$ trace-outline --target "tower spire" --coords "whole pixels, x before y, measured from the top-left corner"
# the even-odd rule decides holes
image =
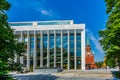
[[[91,51],[89,38],[87,35],[87,39],[86,48],[86,52],[87,54],[91,54]]]
[[[87,45],[90,45],[89,35],[88,37],[87,35]]]

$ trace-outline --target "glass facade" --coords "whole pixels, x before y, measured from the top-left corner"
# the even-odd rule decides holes
[[[34,34],[30,34],[30,71],[34,70],[33,69],[33,61],[34,49],[34,42],[35,38],[34,40]]]
[[[70,33],[70,69],[74,69],[74,53],[75,55],[74,50],[74,33]]]
[[[47,34],[43,34],[43,67],[47,67],[47,47],[48,41],[47,43],[48,38],[47,40]]]
[[[40,67],[40,55],[41,57],[40,52],[40,48],[41,44],[40,43],[41,39],[41,35],[40,34],[36,34],[36,41],[37,45],[36,43],[37,49],[37,56],[36,54],[37,58],[37,65],[35,66]]]
[[[56,34],[56,65],[57,67],[61,67],[61,34]]]
[[[70,24],[70,21],[58,22],[54,21],[56,22],[38,22],[38,25],[61,25]]]
[[[32,26],[34,24],[32,23],[9,23],[10,26]]]
[[[68,62],[67,64],[68,60],[67,57],[68,59],[67,55],[68,56],[67,50],[68,52],[68,34],[67,33],[63,33],[63,39],[62,37],[63,41],[63,69],[67,69],[68,67]]]
[[[22,33],[23,41],[25,44],[25,50],[26,50],[24,55],[23,58],[23,65],[26,66],[28,58],[27,60],[27,49],[31,50],[30,51],[29,56],[30,54],[30,66],[29,66],[31,71],[32,71],[34,63],[34,57],[35,51],[33,50],[36,50],[36,60],[35,58],[36,62],[36,67],[39,68],[42,63],[41,63],[40,59],[41,61],[41,49],[42,51],[43,49],[42,53],[43,57],[43,66],[40,67],[46,68],[44,67],[48,67],[47,65],[52,68],[56,66],[57,67],[65,69],[69,69],[67,68],[69,67],[70,70],[74,70],[75,68],[75,59],[76,61],[76,69],[81,69],[81,33],[77,32],[76,31],[76,36],[74,30],[70,30],[69,33],[70,31],[69,35],[69,39],[68,36],[68,30],[63,30],[63,31],[61,34],[61,30],[58,31],[57,30],[55,34],[54,31],[53,31],[50,32],[50,30],[48,34],[47,31],[41,34],[41,32],[36,30],[34,35],[34,31],[29,31],[29,36],[30,36],[29,38],[31,39],[28,39],[28,35],[26,31],[23,31]],[[21,36],[19,33],[17,36],[17,40],[20,41],[21,41]],[[69,48],[68,45],[68,38],[69,40]],[[18,63],[20,59],[18,56],[17,59],[18,57]],[[70,65],[68,66],[68,59]],[[53,51],[56,51],[56,55],[55,57],[55,52]],[[30,48],[28,48],[28,43],[29,45]],[[41,43],[42,45],[42,49],[41,48]],[[41,35],[43,36],[41,39]],[[68,53],[69,54],[69,58],[68,55]],[[49,33],[49,38],[48,36]],[[55,47],[56,44],[56,49]],[[76,57],[75,55],[76,52]],[[60,35],[62,34],[62,36]],[[42,43],[41,42],[42,39]],[[36,45],[36,49],[35,48]],[[76,45],[76,49],[75,47]],[[68,52],[69,49],[69,53]],[[55,60],[56,58],[56,62]],[[62,63],[62,67],[61,65]],[[34,39],[35,38],[37,39]],[[55,41],[57,42],[54,42]]]
[[[10,26],[27,26],[40,25],[62,25],[71,24],[71,21],[43,21],[45,22],[41,21],[39,22],[34,22],[36,23],[31,22],[27,22],[23,23],[24,22],[16,23],[9,23]]]
[[[76,41],[76,45],[77,51],[76,49],[77,53],[76,51],[77,63],[77,69],[81,69],[81,34],[79,33],[77,33]]]
[[[50,67],[54,67],[54,34],[50,34]]]

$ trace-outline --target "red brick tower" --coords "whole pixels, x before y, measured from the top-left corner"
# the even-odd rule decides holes
[[[86,57],[85,55],[86,61],[86,69],[90,69],[97,68],[97,67],[94,61],[94,55],[91,51],[90,45],[89,42],[89,38],[87,38],[86,53]]]

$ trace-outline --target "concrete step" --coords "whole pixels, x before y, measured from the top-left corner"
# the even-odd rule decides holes
[[[113,76],[111,72],[109,71],[89,71],[85,70],[87,71],[64,71],[57,74],[55,75],[58,76],[68,76],[79,77],[83,77],[96,78],[113,78]]]

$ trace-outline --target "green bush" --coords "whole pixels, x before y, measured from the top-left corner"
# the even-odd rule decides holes
[[[10,75],[0,75],[0,80],[17,80],[11,77],[13,76]]]
[[[120,80],[120,72],[115,72],[114,74],[115,78],[119,78]]]

